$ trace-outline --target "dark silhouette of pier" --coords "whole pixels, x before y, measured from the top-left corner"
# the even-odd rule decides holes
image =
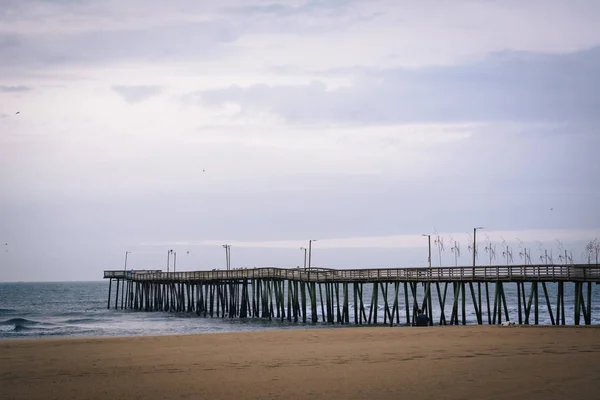
[[[112,282],[116,281],[114,308],[151,311],[189,312],[204,317],[278,319],[282,321],[313,323],[414,325],[417,309],[423,309],[430,318],[430,324],[466,324],[467,306],[474,312],[478,324],[499,324],[506,320],[522,324],[539,324],[539,310],[544,307],[553,325],[565,325],[565,285],[573,285],[573,296],[568,296],[574,311],[573,319],[574,325],[591,324],[592,298],[593,283],[600,284],[600,266],[585,264],[565,265],[530,265],[371,269],[281,268],[251,268],[245,269],[179,272],[163,272],[159,270],[104,270],[104,278],[109,279],[108,308],[111,307]],[[516,286],[516,299],[510,298],[512,304],[517,303],[517,309],[509,312],[505,287]],[[547,286],[551,283],[557,286],[552,299]],[[380,305],[383,309],[383,322],[378,312]],[[446,316],[446,305],[451,305],[451,312]],[[366,288],[371,298],[363,298]]]

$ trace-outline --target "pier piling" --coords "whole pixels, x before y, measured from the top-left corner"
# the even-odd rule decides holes
[[[565,287],[573,287],[573,321],[575,325],[592,323],[592,283],[600,283],[600,267],[592,265],[494,266],[492,272],[485,270],[491,267],[459,267],[338,270],[320,268],[304,269],[258,268],[227,271],[164,272],[158,270],[104,271],[104,277],[109,279],[107,309],[111,307],[111,294],[115,285],[114,308],[124,310],[196,313],[199,317],[275,319],[292,323],[365,324],[414,325],[417,309],[421,309],[430,317],[430,325],[467,324],[467,310],[474,313],[475,323],[500,324],[504,321],[517,320],[519,324],[540,324],[539,285],[543,292],[543,309],[552,325],[565,325]],[[511,316],[508,306],[508,299],[516,300],[516,315]],[[512,284],[516,285],[515,299],[508,296],[504,286],[511,288]],[[556,310],[552,305],[551,288],[555,288]],[[493,284],[493,302],[490,298],[489,284]],[[438,304],[433,305],[434,289]]]

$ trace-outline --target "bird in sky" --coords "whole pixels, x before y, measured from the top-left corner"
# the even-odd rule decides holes
[[[16,115],[20,114],[20,111],[18,111],[14,114]]]

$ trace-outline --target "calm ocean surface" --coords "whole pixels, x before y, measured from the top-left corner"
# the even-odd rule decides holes
[[[324,323],[308,324],[252,319],[204,318],[192,313],[141,312],[126,310],[106,310],[108,282],[66,282],[64,283],[0,283],[0,339],[57,336],[110,336],[157,335],[226,332],[232,332],[277,329],[299,329],[327,327],[333,326]],[[511,320],[517,320],[516,287],[508,284],[505,288]],[[566,324],[573,324],[573,285],[566,285],[565,290],[565,300]],[[600,286],[595,284],[591,286],[593,291],[592,324],[600,324]],[[546,303],[540,286],[540,324],[550,324],[550,319],[546,309]],[[556,290],[554,285],[548,285],[552,308],[556,307]],[[467,305],[467,321],[472,324],[476,321],[472,306]],[[450,289],[445,309],[446,318],[449,319],[452,303]],[[401,323],[404,322],[403,294],[399,294]],[[370,297],[369,288],[366,284],[363,299],[368,308]],[[383,323],[383,302],[380,298],[379,319]],[[439,308],[434,307],[434,323],[439,322]],[[437,299],[437,294],[434,289],[434,303]],[[352,304],[350,313],[353,317]],[[494,293],[490,293],[492,301]],[[484,322],[488,318],[484,314]]]
[[[249,331],[276,329],[291,329],[325,327],[332,327],[325,325],[291,324],[286,322],[251,319],[244,320],[197,317],[195,313],[141,312],[126,310],[107,310],[108,282],[96,282],[30,283],[0,283],[0,339],[60,336],[117,336],[182,334]]]

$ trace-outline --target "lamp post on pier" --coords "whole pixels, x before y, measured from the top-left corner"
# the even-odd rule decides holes
[[[312,247],[312,242],[316,242],[318,240],[312,239],[310,241],[309,239],[308,257],[308,268],[310,271],[311,267],[311,263]]]
[[[428,265],[430,269],[432,265],[431,262],[431,235],[429,234],[422,234],[422,236],[428,237]]]
[[[170,256],[173,252],[173,250],[172,249],[167,251],[167,272],[169,272],[170,262]]]
[[[127,268],[128,257],[128,254],[132,253],[130,251],[126,251],[125,257],[124,270],[125,272]]]
[[[303,249],[304,253],[304,262],[303,267],[304,265],[304,270],[306,270],[307,264],[307,248],[301,247],[300,248],[301,252]]]
[[[476,259],[476,234],[477,230],[484,229],[484,227],[477,227],[472,231],[474,231],[473,242],[473,265],[472,270],[473,280],[475,279],[475,275]]]
[[[225,248],[226,252],[226,269],[228,272],[229,274],[230,266],[230,249],[231,245],[227,244],[225,244],[221,247]]]
[[[310,241],[309,239],[308,256],[308,279],[310,282],[311,259],[312,257],[312,242],[316,242],[318,240],[312,239]]]

